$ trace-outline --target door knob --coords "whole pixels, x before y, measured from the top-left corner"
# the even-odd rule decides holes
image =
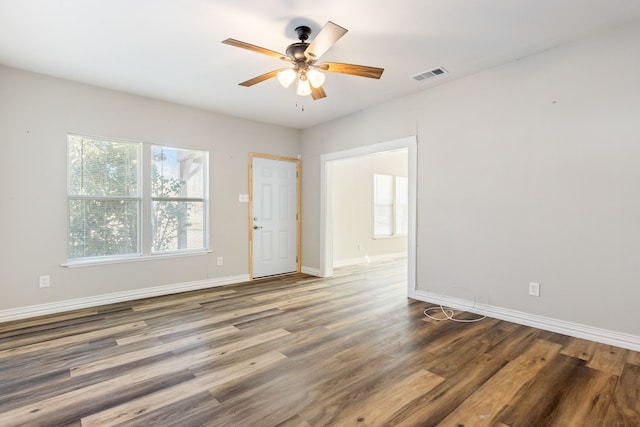
[[[263,228],[263,226],[259,226],[255,225],[253,227],[254,230],[261,229]]]

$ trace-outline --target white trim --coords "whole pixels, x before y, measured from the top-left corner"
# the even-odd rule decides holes
[[[361,257],[360,257],[338,260],[334,260],[333,263],[333,268],[339,268],[344,267],[361,264],[367,264],[371,262],[371,257],[365,256]]]
[[[611,345],[636,351],[640,351],[640,336],[632,335],[581,324],[541,316],[485,304],[476,303],[473,312],[480,313],[489,317],[563,334],[574,337]],[[426,302],[463,310],[467,310],[475,304],[471,301],[454,298],[435,293],[416,290],[415,299]]]
[[[408,152],[408,187],[409,195],[408,218],[407,253],[408,272],[407,277],[407,293],[409,297],[414,297],[416,290],[416,237],[417,229],[416,225],[417,211],[417,137],[413,135],[401,139],[358,147],[342,151],[323,154],[320,157],[320,258],[320,277],[331,277],[333,273],[333,224],[331,214],[332,209],[329,191],[332,187],[332,181],[331,162],[335,160],[363,156],[376,153],[407,148]]]
[[[347,259],[333,261],[333,267],[336,268],[349,266],[361,264],[368,264],[377,262],[381,262],[394,259],[407,257],[407,253],[390,253],[392,254],[387,254],[372,256],[366,256]]]
[[[324,277],[320,275],[320,270],[316,268],[304,266],[302,266],[301,269],[301,273],[302,273],[318,277]]]
[[[397,238],[405,238],[409,235],[405,234],[395,234],[393,235],[372,235],[371,239],[374,240],[385,240]]]
[[[116,257],[106,257],[68,260],[66,263],[61,264],[62,267],[73,268],[111,264],[145,261],[170,258],[176,258],[194,256],[199,256],[211,254],[212,250],[191,250],[187,251],[179,251],[158,253],[150,255],[139,255]]]
[[[4,322],[63,312],[134,300],[159,296],[182,292],[204,289],[245,282],[249,282],[250,278],[248,274],[230,276],[221,278],[204,280],[152,287],[95,296],[74,299],[4,310],[0,310],[0,322]]]

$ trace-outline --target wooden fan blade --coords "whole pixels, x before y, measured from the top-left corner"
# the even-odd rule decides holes
[[[342,36],[348,32],[348,30],[330,21],[328,21],[304,52],[305,56],[310,60],[315,61],[335,44]]]
[[[322,87],[316,88],[315,89],[312,85],[311,87],[311,95],[314,101],[315,100],[316,100],[324,98],[327,96],[323,88]]]
[[[375,67],[366,66],[350,64],[329,62],[324,62],[316,67],[327,72],[339,73],[359,76],[371,78],[380,79],[384,69]]]
[[[286,61],[290,62],[290,58],[285,55],[281,53],[258,46],[237,40],[230,38],[226,39],[221,42],[228,45],[245,49],[258,53],[277,58]]]
[[[279,72],[284,69],[278,69],[266,73],[241,83],[238,84],[242,86],[248,87],[252,86],[256,84],[277,76],[278,72]]]

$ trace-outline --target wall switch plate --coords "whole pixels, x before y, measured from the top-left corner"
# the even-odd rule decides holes
[[[239,194],[239,202],[244,203],[248,203],[249,201],[249,195],[247,194]]]
[[[217,257],[217,265],[219,266],[223,265],[223,257]]]
[[[46,288],[50,287],[50,277],[49,275],[39,276],[39,288]]]
[[[529,282],[529,295],[539,297],[540,295],[540,284],[536,282]]]

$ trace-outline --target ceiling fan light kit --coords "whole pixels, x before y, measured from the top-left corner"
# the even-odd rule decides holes
[[[310,69],[306,72],[306,76],[310,83],[313,87],[317,88],[321,87],[324,83],[325,79],[325,75],[321,72],[314,69]]]
[[[283,87],[288,88],[291,84],[296,78],[297,74],[293,69],[289,68],[290,69],[284,69],[278,72],[277,76],[278,80]]]
[[[322,87],[325,81],[325,74],[320,71],[346,74],[377,79],[381,77],[384,69],[380,68],[350,64],[326,62],[316,65],[318,58],[333,46],[348,30],[334,23],[329,20],[311,43],[306,43],[312,31],[306,26],[300,26],[295,29],[300,41],[289,45],[286,50],[286,55],[258,46],[230,38],[222,41],[222,43],[270,56],[292,64],[294,68],[288,68],[271,71],[238,84],[248,87],[276,76],[282,86],[288,88],[297,78],[296,93],[301,96],[311,95],[314,100],[326,97],[326,93]]]
[[[309,82],[306,78],[302,79],[302,75],[301,78],[299,78],[297,86],[296,93],[301,96],[307,96],[311,94],[312,92],[311,87]]]
[[[301,96],[306,96],[311,94],[311,86],[314,88],[320,88],[325,80],[325,75],[322,73],[314,69],[302,70],[297,70],[289,68],[280,70],[277,74],[278,81],[283,87],[287,88],[298,78],[297,88],[296,93]]]

